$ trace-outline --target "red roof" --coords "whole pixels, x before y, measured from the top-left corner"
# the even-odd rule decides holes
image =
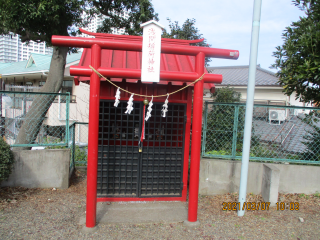
[[[112,68],[135,69],[141,69],[142,52],[117,50],[102,49],[101,56],[101,68]],[[172,54],[165,54],[161,53],[160,71],[187,72],[195,72],[195,56],[180,55]],[[84,48],[79,64],[79,66],[89,67],[91,63],[91,48]],[[97,38],[111,39],[118,40],[122,40],[125,36],[120,35],[97,33],[93,33],[80,29],[83,33],[95,36]],[[162,43],[183,45],[189,45],[190,43],[194,43],[203,41],[203,39],[190,41],[188,40],[166,39],[162,38]],[[125,37],[126,39],[130,38],[130,41],[142,41],[142,37],[138,36],[130,36],[126,35]],[[78,81],[86,81],[90,80],[90,77],[81,76],[75,78],[75,83],[78,84]],[[204,88],[213,90],[216,86],[212,83],[205,83]],[[111,78],[110,80],[114,82],[121,82],[123,78]],[[183,85],[184,82],[175,81],[171,81],[173,85]],[[126,79],[127,82],[136,82],[140,79]],[[164,81],[160,79],[160,82],[157,84],[163,84],[167,85],[169,81]],[[207,72],[206,67],[204,72],[208,73]]]

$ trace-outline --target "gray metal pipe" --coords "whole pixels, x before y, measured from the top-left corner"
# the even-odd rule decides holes
[[[242,159],[241,172],[239,193],[239,197],[240,211],[238,208],[238,216],[243,216],[245,211],[244,207],[245,207],[247,185],[250,150],[251,139],[252,123],[253,109],[254,101],[255,81],[257,61],[258,50],[259,36],[260,24],[261,6],[262,0],[255,0],[254,3],[253,16],[252,29],[251,46],[250,50],[249,71],[249,75],[247,93],[246,108],[245,117],[244,138],[243,142]]]

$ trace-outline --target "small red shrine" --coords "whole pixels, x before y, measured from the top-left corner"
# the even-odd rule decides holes
[[[141,83],[142,37],[135,36],[92,33],[80,30],[84,33],[95,36],[95,38],[88,38],[57,36],[52,36],[52,45],[59,46],[80,47],[84,49],[79,65],[70,68],[70,74],[75,76],[76,85],[81,81],[88,81],[90,85],[89,116],[88,160],[87,173],[87,200],[86,227],[94,227],[96,220],[96,201],[186,201],[187,193],[190,137],[192,108],[193,101],[192,143],[191,152],[189,192],[188,222],[197,222],[200,155],[202,123],[203,91],[204,87],[214,92],[214,83],[222,83],[222,75],[210,74],[206,73],[205,64],[205,57],[237,59],[239,55],[238,50],[230,50],[191,46],[189,45],[203,40],[192,40],[161,39],[160,82],[156,83]],[[205,73],[202,80],[189,87],[170,96],[166,117],[161,117],[161,109],[166,97],[154,98],[152,115],[148,121],[144,121],[143,97],[134,96],[133,110],[131,114],[125,114],[129,94],[122,91],[119,106],[114,108],[115,97],[117,88],[98,76],[89,66],[90,65],[118,86],[133,93],[151,96],[164,95],[176,91],[199,78]],[[144,140],[140,146],[139,139],[144,129]]]

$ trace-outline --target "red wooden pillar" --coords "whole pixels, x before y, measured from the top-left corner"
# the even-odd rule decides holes
[[[196,82],[194,88],[193,109],[192,132],[191,160],[190,169],[189,195],[188,222],[197,222],[198,200],[199,182],[200,160],[201,143],[202,121],[203,97],[203,80]],[[201,52],[196,55],[195,70],[200,77],[204,73],[205,59],[205,54]]]
[[[92,71],[90,78],[90,90],[89,113],[89,125],[88,148],[88,154],[87,177],[87,193],[86,216],[86,227],[90,228],[95,227],[96,221],[96,215],[97,193],[97,182],[98,148],[99,122],[99,114],[100,92],[100,78],[96,73]],[[101,47],[95,43],[91,48],[91,65],[96,69],[100,68],[101,62]]]

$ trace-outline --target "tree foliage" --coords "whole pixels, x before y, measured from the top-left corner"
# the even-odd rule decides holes
[[[212,96],[215,103],[235,103],[233,104],[214,104],[207,115],[207,133],[206,152],[215,155],[231,155],[232,153],[234,139],[236,138],[235,146],[236,156],[240,156],[242,151],[243,143],[245,119],[245,107],[242,105],[235,105],[239,103],[241,98],[241,93],[236,91],[235,89],[228,86],[226,87],[218,88]],[[252,126],[251,145],[252,145],[251,152],[253,153],[259,149],[260,144],[258,135],[255,134],[254,126]]]
[[[75,35],[77,32],[77,27],[84,27],[95,15],[103,15],[107,17],[104,21],[102,26],[98,31],[108,33],[112,32],[111,27],[120,28],[125,28],[126,33],[134,35],[138,35],[142,33],[142,29],[140,27],[140,23],[154,19],[158,19],[157,15],[154,11],[152,4],[149,0],[126,0],[122,1],[116,0],[49,0],[29,0],[25,1],[7,0],[0,0],[1,7],[0,12],[0,19],[3,24],[0,27],[0,34],[7,34],[12,33],[21,35],[22,42],[33,40],[39,42],[44,41],[51,46],[51,35]],[[124,17],[124,12],[128,12],[128,18]]]
[[[234,90],[234,88],[227,86],[228,87],[224,87],[216,89],[215,93],[212,94],[212,96],[214,100],[214,102],[225,103],[236,103],[240,102],[241,97],[241,93]]]
[[[95,14],[107,16],[103,24],[101,31],[110,32],[112,27],[119,28],[126,27],[125,32],[131,34],[139,34],[142,32],[138,25],[142,22],[157,18],[157,17],[149,0],[98,0],[26,0],[22,1],[12,0],[0,0],[1,7],[0,10],[0,34],[20,34],[22,42],[27,42],[31,40],[38,42],[44,41],[51,46],[51,39],[52,35],[75,35],[77,31],[77,27],[82,27],[86,25]],[[45,116],[54,98],[50,96],[39,96],[34,100],[31,108],[25,117],[24,122],[19,132],[16,143],[25,144],[29,144],[34,142],[37,136]],[[54,47],[49,73],[45,85],[41,88],[40,92],[58,92],[61,88],[63,82],[66,59],[66,55],[69,49],[66,47]],[[129,19],[125,18],[121,15],[125,10],[129,13]],[[82,18],[83,12],[86,12],[86,18]]]
[[[276,50],[273,54],[277,61],[271,66],[279,70],[277,74],[280,78],[279,82],[284,88],[285,94],[290,95],[296,91],[296,98],[299,98],[301,101],[319,103],[320,101],[320,91],[319,87],[320,83],[320,7],[320,0],[296,0],[292,2],[302,10],[305,11],[306,16],[300,17],[299,21],[293,22],[290,26],[286,28],[283,34],[284,44],[281,46],[276,47]]]
[[[130,35],[142,35],[143,30],[140,26],[140,24],[148,21],[153,19],[158,21],[158,14],[155,12],[151,3],[149,0],[137,0],[115,1],[94,1],[90,0],[89,3],[90,9],[86,11],[90,17],[95,14],[107,16],[102,25],[98,30],[98,32],[108,33],[112,33],[111,27],[124,28],[126,33]],[[128,19],[123,13],[128,12],[129,14]]]
[[[203,38],[203,34],[199,34],[199,29],[195,27],[196,21],[195,19],[188,19],[184,22],[182,26],[179,26],[178,20],[173,22],[168,17],[167,19],[169,22],[170,33],[166,31],[168,30],[164,30],[162,36],[164,38],[184,39],[187,40],[195,40]],[[208,46],[208,45],[205,38],[204,41],[199,43],[194,44],[200,46]]]
[[[1,7],[0,12],[0,17],[2,24],[0,27],[0,34],[20,34],[22,42],[27,42],[31,40],[39,42],[44,41],[50,45],[52,35],[68,35],[74,33],[71,26],[81,24],[82,20],[81,15],[85,5],[85,1],[73,0],[53,0],[49,1],[45,0],[29,0],[25,1],[7,0],[0,0]]]
[[[168,32],[165,28],[163,31],[162,37],[165,38],[179,39],[190,40],[195,40],[202,39],[204,35],[200,33],[198,28],[196,26],[195,28],[196,20],[194,19],[188,19],[184,22],[182,26],[179,26],[178,20],[173,22],[168,18],[166,19],[170,22],[169,23],[170,32]],[[202,42],[193,44],[193,45],[197,46],[210,47],[211,45],[207,43],[206,39],[205,38]],[[206,58],[206,64],[208,64],[211,60],[210,58]]]
[[[240,106],[237,116],[235,113],[235,107],[232,105],[218,105],[212,105],[212,110],[208,113],[207,118],[207,134],[206,151],[226,151],[227,155],[231,155],[233,134],[235,118],[237,118],[238,125],[237,130],[237,135],[236,150],[242,150],[242,146],[245,115],[244,108]],[[228,86],[226,87],[218,88],[212,96],[215,103],[239,103],[241,98],[241,93],[235,91],[234,89]]]
[[[303,142],[303,144],[307,147],[304,153],[304,159],[309,160],[315,161],[319,161],[320,159],[320,153],[319,149],[320,141],[320,127],[319,127],[314,124],[315,125],[309,125],[313,127],[313,131],[308,131],[308,135],[307,133],[303,138],[308,141]]]
[[[319,147],[320,143],[320,124],[319,126],[320,120],[320,112],[318,111],[311,111],[310,113],[303,116],[299,116],[302,122],[303,122],[310,126],[310,129],[305,131],[307,132],[303,137],[305,141],[301,142],[306,146],[306,148],[303,154],[303,159],[308,160],[315,161],[319,161],[320,159],[320,151]]]

